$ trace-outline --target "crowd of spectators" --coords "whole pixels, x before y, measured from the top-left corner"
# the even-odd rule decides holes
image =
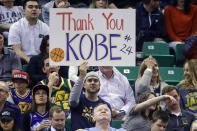
[[[82,130],[99,131],[97,130],[140,131],[194,131],[196,127],[197,110],[196,106],[197,90],[197,52],[197,14],[197,1],[183,0],[0,0],[0,130],[19,131],[66,131],[67,129],[65,122],[67,118],[71,120],[71,131]],[[141,62],[138,76],[132,89],[127,78],[122,74],[113,66],[96,66],[88,67],[88,62],[82,63],[79,67],[75,66],[66,67],[62,66],[49,66],[49,28],[50,24],[49,17],[50,8],[86,8],[109,9],[136,9],[136,51],[141,53],[143,44],[145,42],[169,43],[169,49],[176,51],[176,44],[184,44],[184,48],[183,53],[186,59],[184,66],[184,79],[176,86],[169,85],[163,81],[159,73],[159,66],[157,61],[154,57],[150,56]],[[119,120],[124,121],[120,130],[111,127],[111,120]],[[21,68],[27,65],[27,71]]]

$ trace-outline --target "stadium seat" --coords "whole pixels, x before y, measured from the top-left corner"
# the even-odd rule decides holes
[[[174,55],[152,55],[157,61],[159,65],[159,67],[173,67],[175,64],[175,59]]]
[[[184,44],[177,44],[176,47],[175,55],[176,59],[176,66],[178,66],[183,67],[183,66],[185,59],[184,55],[183,54],[183,50]]]
[[[170,54],[169,50],[169,46],[168,43],[164,43],[152,42],[144,42],[142,50],[143,54],[143,58],[145,58],[149,56],[150,55],[168,55]]]
[[[121,123],[122,125],[124,121],[122,120],[112,120],[112,127],[117,129],[121,128]]]
[[[175,60],[174,55],[170,55],[168,43],[164,43],[150,42],[144,42],[142,52],[143,50],[143,59],[144,59],[151,55],[152,56],[158,61],[159,66],[163,67],[174,66],[175,62]]]
[[[164,81],[170,85],[177,85],[180,81],[184,79],[184,71],[182,67],[160,67],[160,74],[163,81]]]

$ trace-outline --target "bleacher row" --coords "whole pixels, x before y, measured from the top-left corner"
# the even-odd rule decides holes
[[[161,79],[170,85],[177,85],[180,81],[184,79],[184,75],[183,64],[185,60],[183,53],[183,48],[184,44],[177,44],[176,49],[175,55],[170,54],[169,47],[168,43],[150,42],[144,42],[142,52],[142,59],[144,59],[151,55],[152,56],[156,59],[159,65],[159,67]],[[126,76],[130,83],[130,84],[134,91],[135,91],[134,85],[135,83],[136,78],[137,79],[140,66],[131,67],[127,66],[122,66],[120,67],[116,67],[122,74]]]

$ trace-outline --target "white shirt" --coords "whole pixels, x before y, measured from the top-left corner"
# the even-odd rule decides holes
[[[51,131],[56,131],[56,130],[52,125],[51,127]],[[66,129],[62,130],[65,131],[66,131]]]
[[[49,29],[48,25],[39,20],[37,21],[36,25],[31,26],[27,20],[26,18],[21,18],[20,20],[12,25],[9,32],[8,41],[8,45],[12,45],[21,44],[22,51],[28,56],[30,57],[34,55],[38,55],[40,52],[40,47],[42,39],[44,35],[48,35],[49,33]]]
[[[120,110],[124,110],[127,114],[128,113],[130,108],[134,106],[136,104],[133,91],[129,83],[129,82],[126,77],[119,72],[115,71],[114,70],[113,75],[108,81],[102,73],[103,72],[99,71],[99,75],[101,86],[100,85],[100,90],[98,94],[100,97],[111,105],[112,109]]]

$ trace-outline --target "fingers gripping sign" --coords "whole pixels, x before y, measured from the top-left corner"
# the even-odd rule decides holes
[[[85,78],[85,77],[87,73],[88,65],[87,67],[88,63],[89,62],[84,62],[80,65],[79,70],[80,74],[79,77],[81,78]]]

